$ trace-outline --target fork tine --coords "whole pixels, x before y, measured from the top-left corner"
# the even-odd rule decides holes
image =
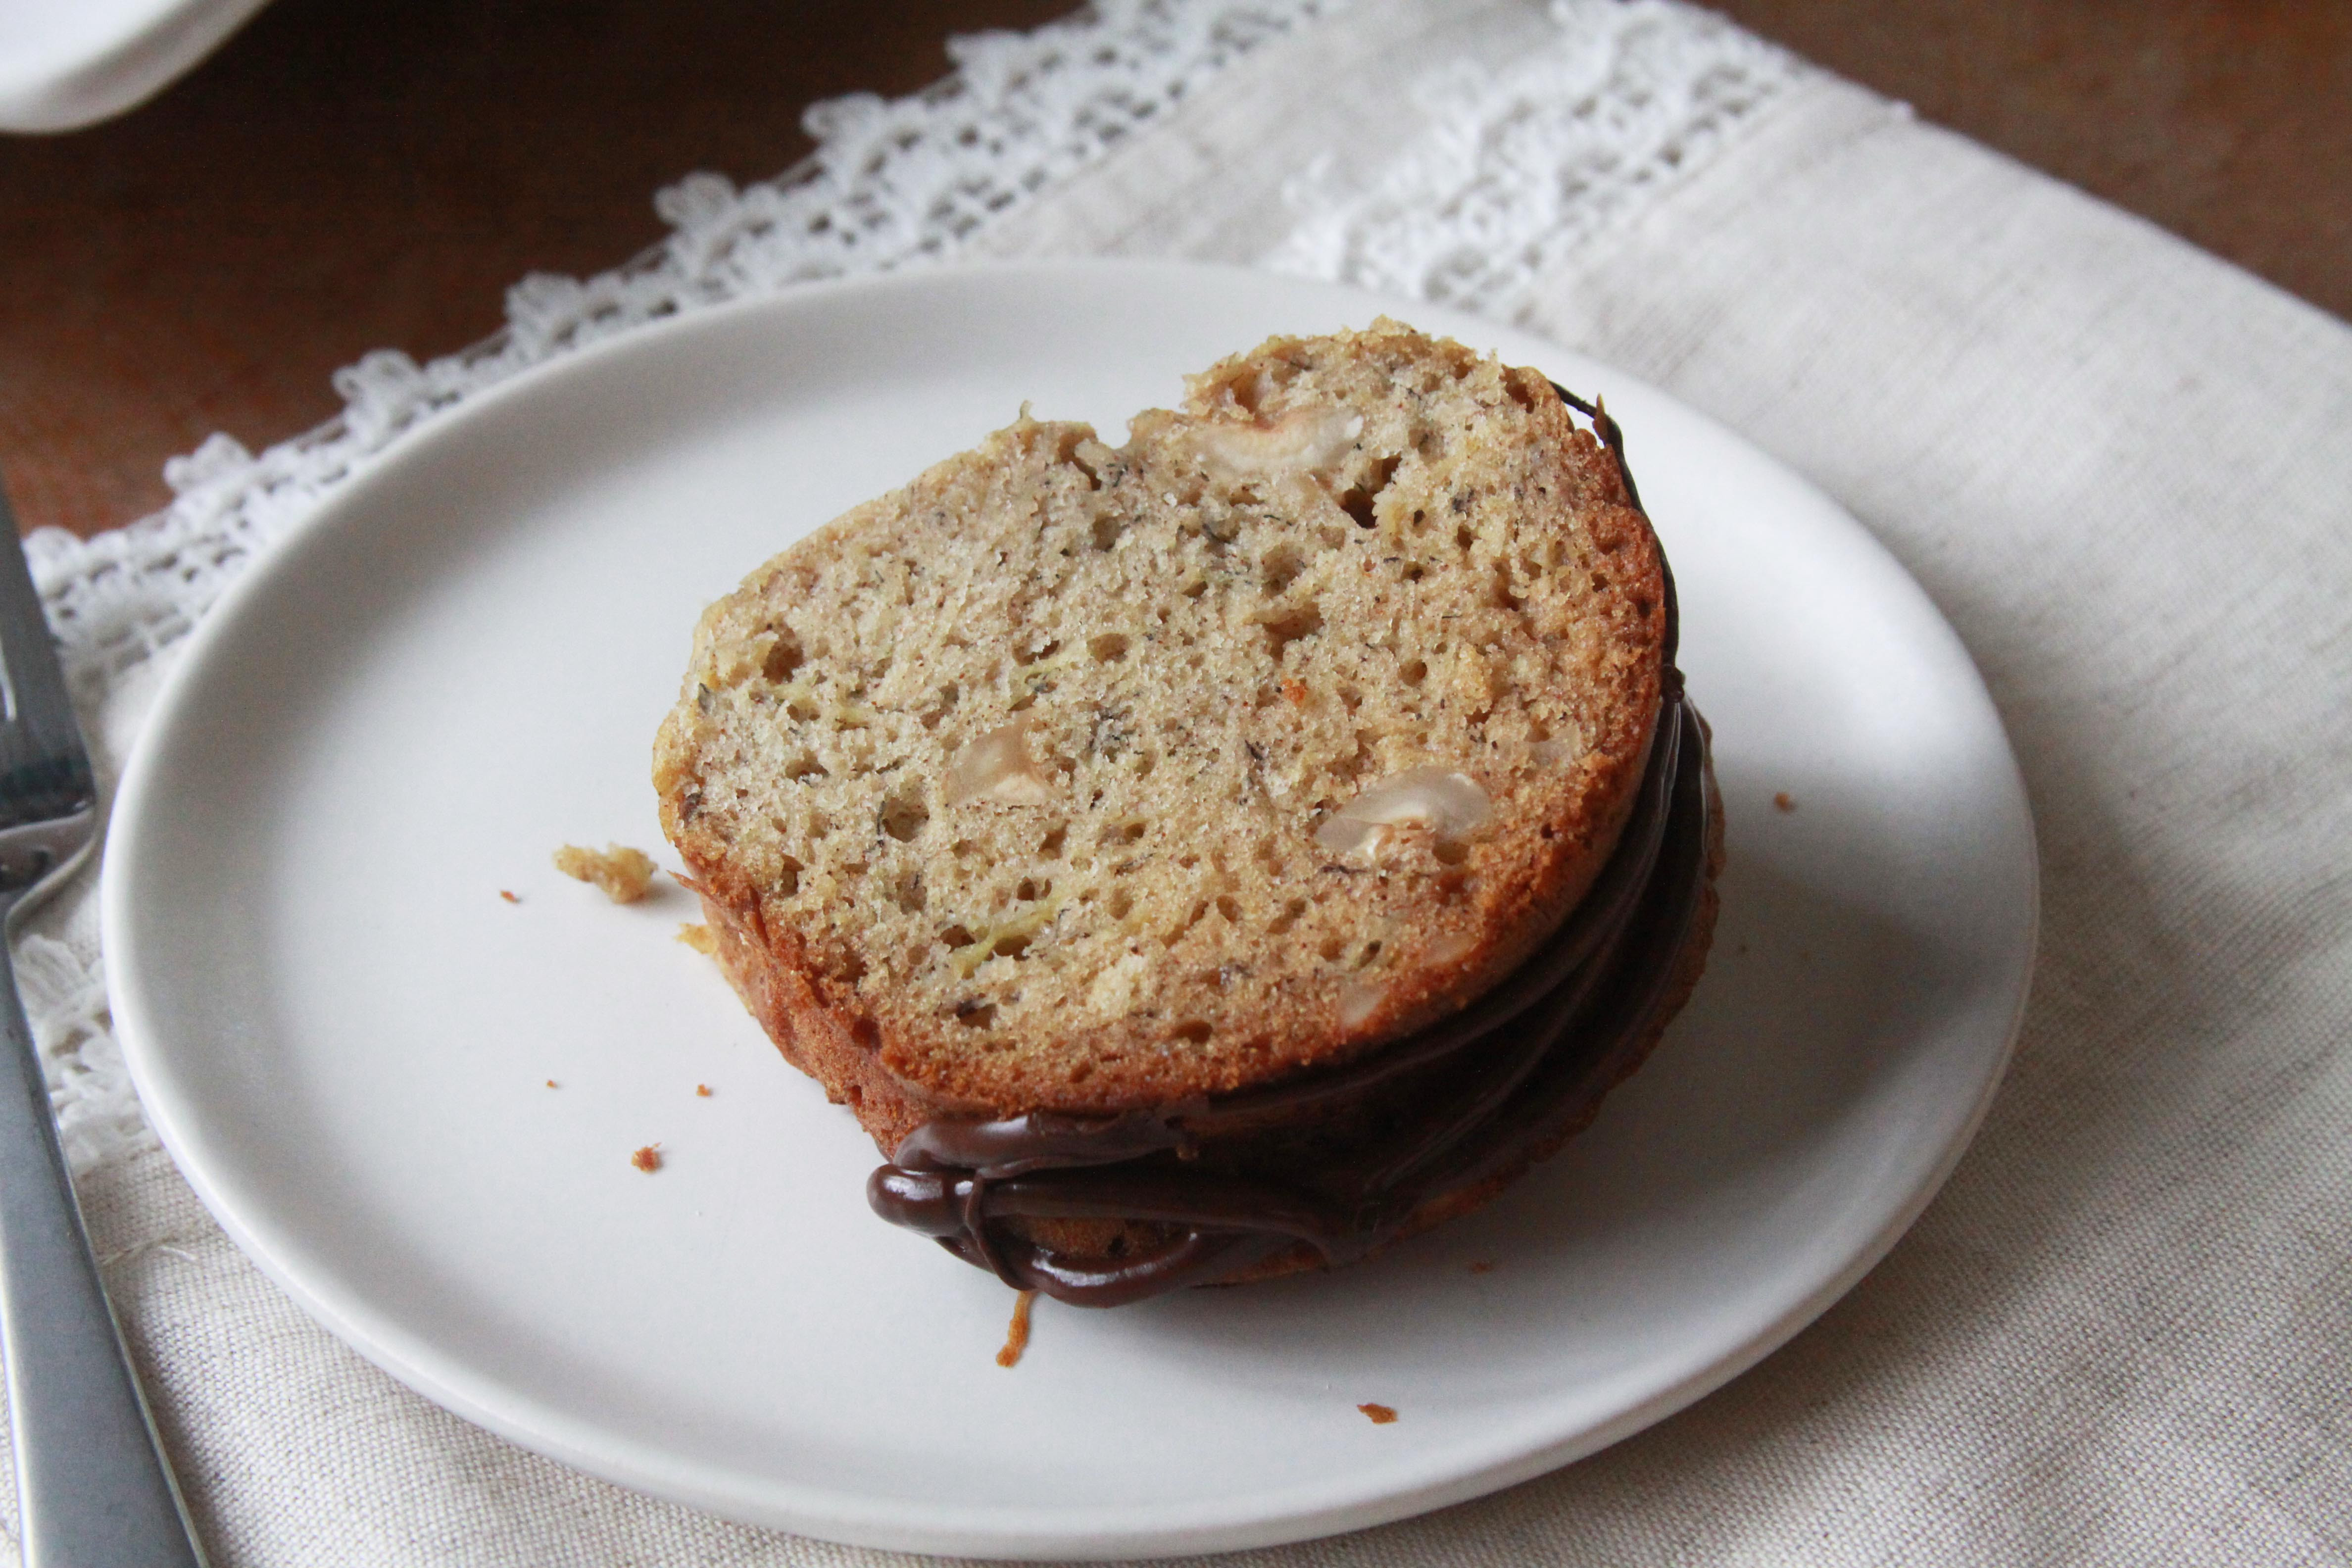
[[[7,546],[0,546],[0,827],[69,815],[90,802],[95,794],[84,746],[41,604],[17,537],[14,515],[0,487],[0,530],[5,530]]]
[[[58,1141],[46,1070],[17,992],[7,942],[19,918],[85,858],[95,837],[95,792],[59,665],[3,491],[0,498],[0,1336],[16,1479],[18,1540],[26,1563],[142,1563],[162,1568],[204,1568],[204,1557],[112,1316]]]

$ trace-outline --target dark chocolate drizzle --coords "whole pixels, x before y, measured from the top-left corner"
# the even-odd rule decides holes
[[[1425,1205],[1515,1170],[1584,1124],[1609,1089],[1635,1067],[1673,998],[1676,971],[1705,899],[1712,795],[1705,726],[1684,695],[1677,668],[1678,605],[1667,570],[1662,701],[1633,809],[1598,879],[1555,933],[1500,984],[1460,1012],[1345,1065],[1273,1087],[1093,1117],[1041,1111],[997,1121],[939,1118],[919,1126],[868,1180],[868,1202],[882,1217],[921,1233],[1013,1285],[1083,1305],[1118,1305],[1178,1288],[1233,1278],[1257,1262],[1304,1244],[1328,1264],[1350,1262],[1391,1238]],[[1012,1217],[1108,1219],[1158,1224],[1174,1232],[1169,1244],[1137,1256],[1077,1263],[996,1224]],[[1265,1139],[1386,1096],[1402,1102],[1373,1137],[1299,1161],[1266,1157]],[[1559,389],[1566,403],[1591,417],[1638,509],[1619,430],[1602,409]]]

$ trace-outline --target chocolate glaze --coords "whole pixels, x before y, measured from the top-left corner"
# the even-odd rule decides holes
[[[1349,1262],[1388,1241],[1430,1204],[1515,1171],[1584,1124],[1608,1089],[1635,1067],[1674,999],[1676,973],[1706,894],[1708,825],[1714,811],[1706,727],[1684,696],[1675,660],[1679,612],[1668,571],[1664,693],[1634,808],[1599,878],[1556,932],[1501,984],[1458,1013],[1347,1065],[1280,1085],[1094,1118],[1041,1111],[997,1121],[939,1118],[917,1128],[868,1181],[868,1202],[882,1217],[921,1233],[1013,1285],[1082,1305],[1117,1305],[1181,1287],[1224,1279],[1302,1244],[1327,1264]],[[1140,1255],[1079,1261],[1041,1247],[995,1222],[1016,1217],[1139,1221],[1165,1227],[1171,1240]],[[1371,1133],[1315,1147],[1313,1129],[1370,1107]],[[1563,390],[1563,398],[1592,420],[1633,492],[1614,421]]]

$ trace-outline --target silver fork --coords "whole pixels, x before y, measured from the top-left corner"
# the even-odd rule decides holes
[[[13,1430],[23,1560],[27,1568],[202,1568],[204,1561],[104,1293],[57,1135],[44,1073],[16,984],[7,942],[0,939],[0,1014],[15,1070],[0,1066],[0,1339]],[[97,836],[97,792],[38,598],[19,547],[13,514],[0,493],[0,937],[13,938],[24,915],[62,883],[87,855]]]

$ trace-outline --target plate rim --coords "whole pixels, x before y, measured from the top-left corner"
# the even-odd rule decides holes
[[[600,1448],[583,1447],[535,1398],[488,1405],[435,1365],[430,1345],[352,1315],[350,1305],[308,1280],[216,1184],[177,1119],[171,1095],[154,1092],[170,1047],[160,1044],[128,910],[149,816],[169,786],[154,759],[211,660],[271,581],[363,519],[373,491],[495,412],[565,379],[605,374],[602,367],[692,331],[724,331],[733,317],[819,310],[842,295],[929,290],[1079,275],[1139,287],[1176,275],[1188,284],[1278,285],[1342,296],[1360,309],[1528,339],[1540,335],[1423,302],[1388,298],[1334,283],[1220,264],[1095,259],[970,263],[824,280],[720,304],[616,334],[521,371],[395,440],[253,556],[189,636],[155,696],[110,802],[100,889],[100,931],[118,1038],[150,1124],[206,1209],[247,1258],[322,1327],[402,1384],[500,1437],[617,1485],[718,1514],[849,1543],[892,1550],[1031,1558],[1135,1558],[1276,1545],[1391,1522],[1513,1486],[1592,1454],[1687,1406],[1753,1367],[1813,1321],[1881,1261],[1930,1205],[1972,1143],[2013,1058],[2039,952],[2041,861],[2030,799],[1997,707],[1956,628],[1882,541],[1807,477],[1671,393],[1561,344],[1551,351],[1643,389],[1773,468],[1909,586],[1971,680],[2007,763],[2006,791],[2022,837],[2022,901],[2016,931],[2019,961],[2003,1037],[1948,1146],[1873,1235],[1835,1270],[1742,1343],[1603,1420],[1505,1462],[1486,1464],[1405,1489],[1222,1522],[1138,1522],[1139,1508],[1070,1512],[1055,1527],[1016,1526],[990,1510],[951,1508],[911,1524],[902,1504],[769,1480],[761,1491],[808,1497],[780,1510],[750,1507],[740,1495],[695,1478],[715,1473],[702,1464],[664,1464],[660,1448],[611,1434]]]
[[[0,131],[52,134],[86,128],[136,109],[195,68],[256,16],[268,0],[157,0],[134,15],[117,18],[112,26],[60,46],[53,40],[13,60],[0,60]],[[41,0],[19,0],[24,8],[38,8]]]

